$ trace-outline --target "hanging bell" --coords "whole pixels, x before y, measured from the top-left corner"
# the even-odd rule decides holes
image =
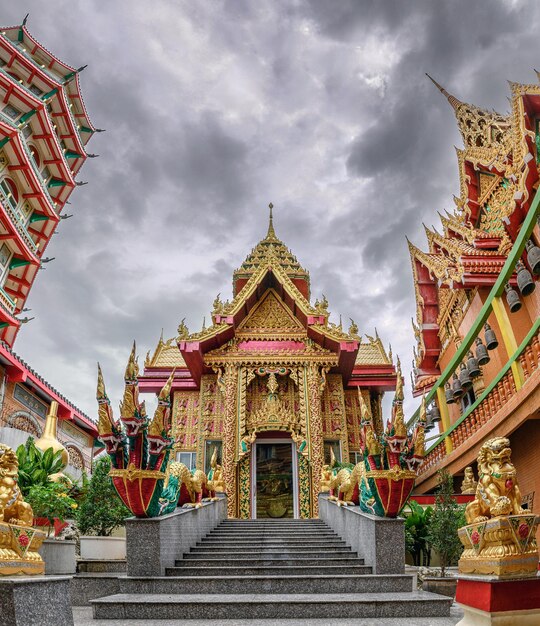
[[[441,417],[439,409],[436,403],[434,403],[431,409],[431,420],[434,424],[441,421]]]
[[[484,366],[490,361],[490,357],[485,346],[482,342],[481,338],[477,336],[476,343],[476,358],[479,366]]]
[[[531,274],[525,266],[521,260],[518,261],[516,266],[517,272],[517,279],[518,287],[523,296],[527,296],[533,293],[536,286]]]
[[[532,240],[530,240],[526,243],[527,257],[527,261],[534,275],[540,275],[540,248],[534,244]]]
[[[517,292],[508,282],[505,286],[505,297],[511,313],[515,313],[521,309],[522,305]]]
[[[453,376],[452,386],[452,390],[454,399],[454,401],[460,398],[463,394],[463,389],[460,381],[457,375],[455,373]]]
[[[431,431],[434,427],[434,426],[433,422],[429,419],[427,419],[426,424],[424,428],[424,432],[427,433]]]
[[[472,385],[472,381],[471,381],[467,367],[462,363],[460,366],[459,381],[461,385],[464,390],[469,389]]]
[[[455,401],[452,390],[448,381],[445,385],[445,399],[447,404],[451,404],[455,402]]]
[[[468,371],[471,378],[475,378],[479,376],[481,372],[478,361],[474,356],[472,351],[468,351],[467,367]]]
[[[485,342],[487,350],[493,350],[497,348],[499,344],[495,333],[487,322],[486,322],[484,326],[485,336]]]

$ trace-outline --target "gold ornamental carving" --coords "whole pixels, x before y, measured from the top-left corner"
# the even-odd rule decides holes
[[[459,561],[459,569],[460,573],[491,575],[504,578],[536,576],[538,563],[538,550],[536,540],[536,532],[540,518],[521,508],[521,497],[515,468],[511,460],[510,442],[507,438],[497,437],[487,441],[480,450],[478,457],[479,476],[475,500],[467,505],[465,514],[468,525],[459,529],[458,534],[465,549]]]
[[[0,575],[9,576],[18,574],[33,575],[44,573],[44,563],[38,552],[46,536],[44,532],[32,528],[33,518],[32,507],[24,501],[17,483],[18,477],[18,460],[14,451],[6,445],[0,443]]]

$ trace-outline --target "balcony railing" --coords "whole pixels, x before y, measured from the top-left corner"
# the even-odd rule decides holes
[[[487,423],[517,392],[515,381],[511,369],[513,364],[519,362],[523,375],[523,384],[540,368],[540,320],[537,320],[515,354],[508,361],[497,376],[477,399],[467,410],[437,441],[428,451],[421,469],[422,473],[426,472],[446,456],[446,445],[444,439],[449,436],[453,451],[466,443],[468,439]]]
[[[22,218],[11,206],[8,199],[0,187],[0,200],[4,209],[9,216],[13,224],[16,228],[21,237],[31,252],[37,255],[38,248],[36,244],[28,233],[26,226]]]
[[[15,310],[15,302],[0,286],[0,305],[7,310],[10,315],[13,315]]]
[[[447,405],[445,399],[445,385],[464,360],[483,326],[492,312],[498,317],[506,315],[500,299],[506,284],[511,277],[533,230],[539,213],[540,190],[535,196],[508,257],[500,273],[481,310],[468,333],[461,343],[452,359],[427,395],[425,400],[428,404],[437,398],[444,431],[428,449],[421,473],[425,472],[438,463],[455,448],[459,448],[465,441],[494,415],[500,407],[510,399],[538,367],[539,357],[539,338],[540,320],[536,320],[526,337],[519,347],[507,337],[503,337],[509,360],[485,390],[454,424],[450,425]],[[418,419],[420,409],[419,407],[408,424],[410,425]]]

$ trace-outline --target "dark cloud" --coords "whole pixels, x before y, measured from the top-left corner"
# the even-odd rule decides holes
[[[457,0],[449,2],[386,0],[329,2],[325,0],[212,2],[119,0],[115,3],[28,0],[23,11],[10,2],[2,10],[4,24],[17,24],[28,9],[30,30],[53,52],[73,66],[89,65],[81,77],[84,99],[93,122],[108,131],[94,137],[88,149],[102,156],[88,161],[78,178],[91,183],[73,194],[71,210],[76,217],[61,224],[46,253],[57,258],[38,277],[28,302],[37,318],[21,330],[15,348],[52,383],[88,412],[94,414],[95,361],[101,360],[114,398],[119,397],[123,369],[132,338],[138,339],[141,355],[154,346],[162,329],[171,338],[183,316],[192,330],[199,329],[217,292],[230,298],[232,273],[266,231],[268,201],[274,202],[276,231],[311,273],[313,297],[327,294],[335,319],[353,317],[364,333],[372,334],[376,328],[408,365],[414,343],[409,320],[416,310],[405,235],[424,246],[422,222],[437,223],[436,211],[452,207],[452,194],[459,190],[454,146],[460,143],[451,108],[423,74],[429,72],[460,99],[505,112],[508,108],[506,79],[524,82],[536,80],[531,68],[540,66],[537,51],[538,4],[531,2]]]

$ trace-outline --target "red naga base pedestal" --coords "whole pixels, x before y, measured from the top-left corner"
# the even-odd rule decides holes
[[[464,617],[456,626],[540,626],[540,575],[522,579],[502,580],[491,576],[459,575],[456,593],[456,602],[464,609]]]

